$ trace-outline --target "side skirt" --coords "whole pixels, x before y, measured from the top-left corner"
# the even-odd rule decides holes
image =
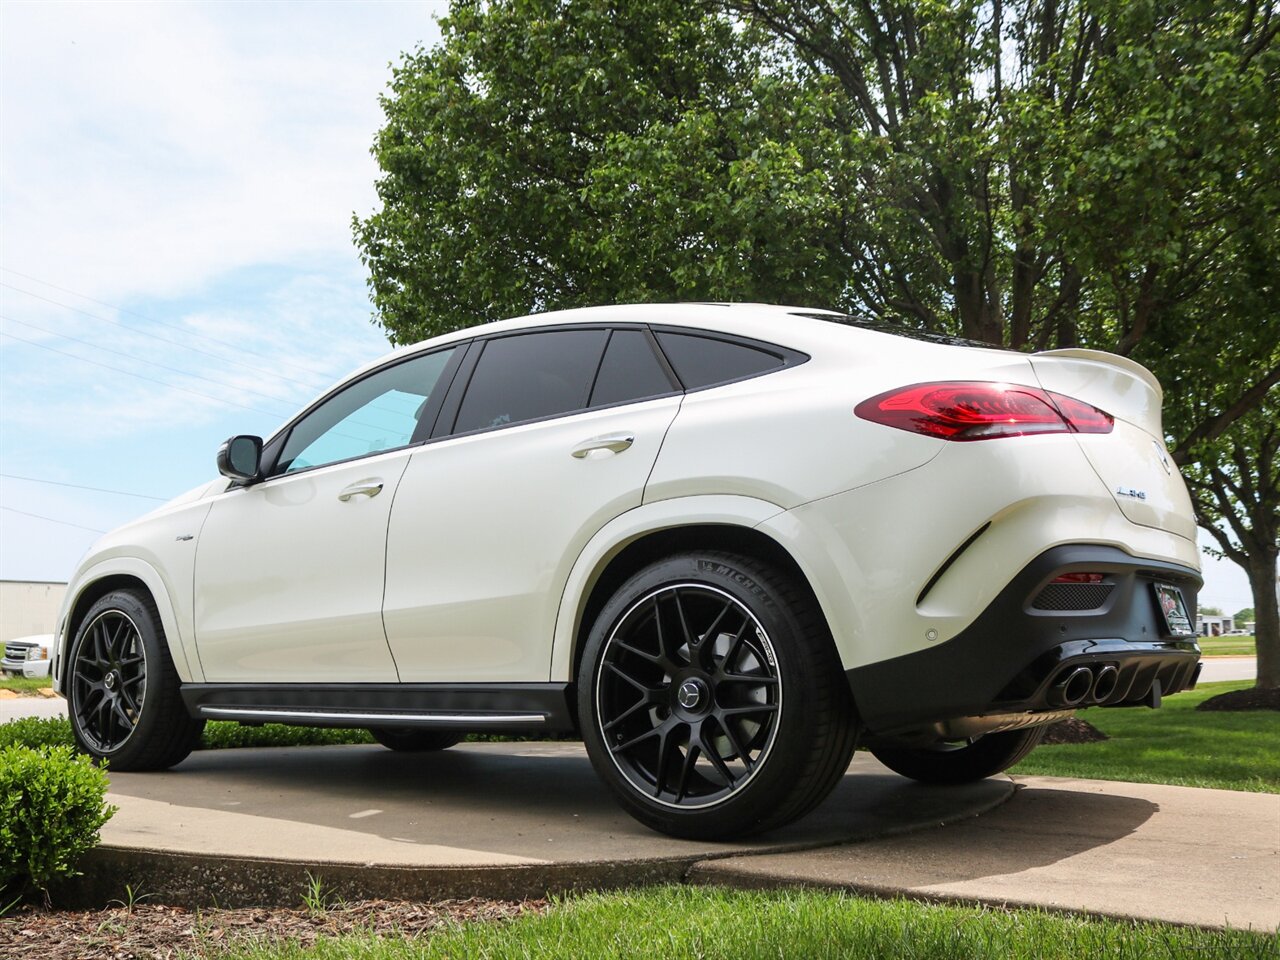
[[[248,724],[275,723],[309,726],[356,728],[381,727],[413,727],[524,734],[575,732],[572,684],[562,683],[453,684],[245,684],[209,683],[182,685],[181,692],[190,715],[211,720],[230,720]]]

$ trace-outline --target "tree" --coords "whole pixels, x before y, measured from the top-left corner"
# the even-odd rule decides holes
[[[1209,616],[1222,616],[1223,612],[1221,609],[1215,606],[1202,606],[1199,611],[1202,615]]]
[[[377,142],[381,210],[354,225],[380,321],[397,343],[510,314],[603,302],[693,299],[751,299],[829,306],[1023,349],[1086,345],[1129,355],[1152,368],[1168,387],[1170,448],[1184,468],[1258,473],[1267,467],[1254,430],[1235,427],[1280,384],[1280,244],[1280,97],[1280,12],[1273,3],[1155,0],[712,0],[692,4],[661,0],[458,0],[442,22],[442,44],[407,56],[396,70]],[[1242,499],[1196,495],[1200,523],[1251,508]]]
[[[1255,615],[1254,608],[1250,607],[1246,607],[1236,612],[1233,617],[1233,621],[1239,628],[1243,629],[1243,625],[1255,621]]]

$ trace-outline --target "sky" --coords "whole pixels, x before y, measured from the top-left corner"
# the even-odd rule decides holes
[[[351,239],[351,217],[375,209],[377,168],[368,151],[382,119],[378,100],[402,51],[435,44],[444,2],[137,3],[4,0],[0,4],[0,579],[65,581],[96,536],[215,476],[214,455],[223,439],[238,433],[267,434],[348,371],[388,351],[386,338],[371,320],[365,272]],[[1207,558],[1202,602],[1233,612],[1252,603],[1246,578],[1236,565]]]

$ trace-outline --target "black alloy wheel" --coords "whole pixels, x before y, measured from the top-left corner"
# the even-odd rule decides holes
[[[73,736],[79,749],[96,758],[108,761],[112,770],[133,771],[165,769],[183,760],[198,743],[205,722],[189,715],[180,697],[180,685],[157,609],[150,595],[140,590],[124,589],[108,593],[93,604],[81,620],[70,650],[65,686]]]
[[[577,673],[578,714],[584,742],[595,770],[625,809],[644,824],[674,836],[710,840],[765,831],[801,818],[829,794],[848,768],[857,728],[847,683],[827,627],[809,589],[790,574],[756,558],[714,551],[673,555],[650,564],[622,584],[599,612],[586,638]]]
[[[91,752],[106,755],[120,748],[133,734],[140,718],[146,694],[147,660],[140,633],[135,623],[121,610],[109,609],[101,613],[88,624],[72,665],[71,679],[76,725]]]
[[[687,583],[661,587],[641,599],[624,615],[605,645],[597,694],[597,715],[602,735],[620,772],[638,789],[651,795],[659,803],[688,809],[715,803],[744,787],[767,756],[774,742],[783,693],[772,644],[752,612],[728,593],[703,584]]]

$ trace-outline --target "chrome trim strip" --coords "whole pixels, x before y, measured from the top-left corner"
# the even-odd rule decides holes
[[[271,717],[297,719],[408,722],[434,721],[463,724],[478,723],[541,723],[547,721],[547,716],[541,713],[503,714],[456,714],[431,712],[415,713],[374,713],[336,712],[203,706],[197,708],[203,717],[247,717],[258,718]]]

